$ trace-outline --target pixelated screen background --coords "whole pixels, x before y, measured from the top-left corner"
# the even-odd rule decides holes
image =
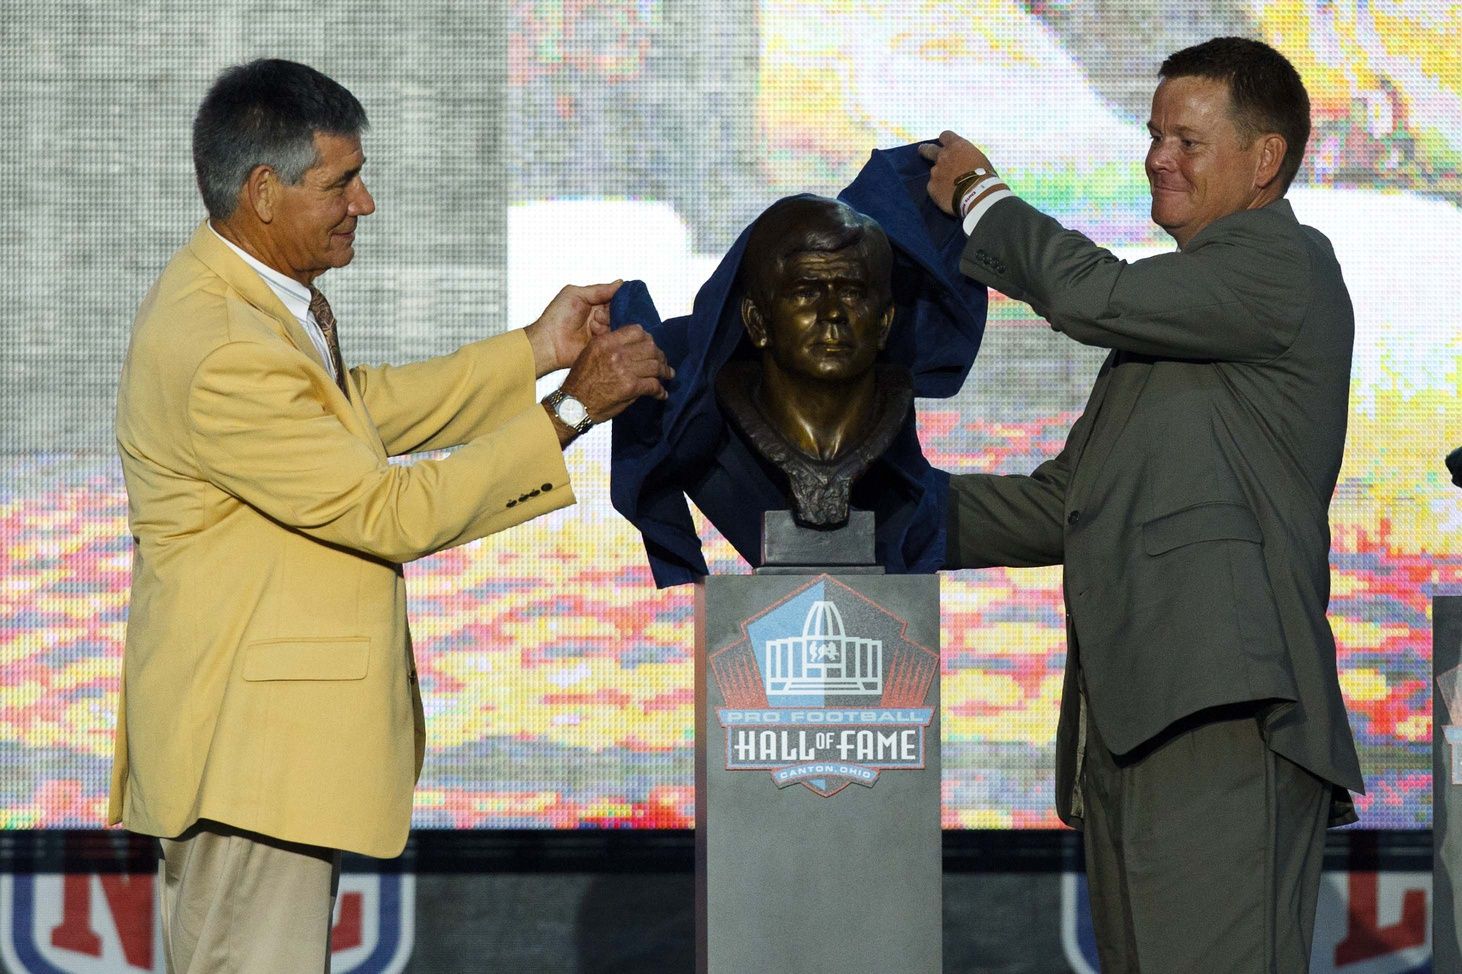
[[[563,282],[644,278],[664,314],[679,314],[742,227],[774,198],[801,191],[835,194],[875,148],[931,138],[950,126],[984,146],[1017,192],[1127,257],[1172,246],[1149,222],[1142,160],[1154,73],[1164,54],[1218,33],[1263,37],[1295,61],[1313,98],[1314,137],[1291,198],[1300,217],[1334,241],[1357,312],[1348,453],[1333,505],[1332,613],[1345,689],[1371,792],[1360,802],[1365,827],[1420,828],[1430,824],[1429,596],[1462,587],[1462,493],[1448,484],[1441,459],[1461,438],[1462,12],[1447,0],[1163,3],[580,0],[487,3],[157,2],[122,4],[13,0],[0,20],[0,623],[0,825],[10,828],[99,826],[103,821],[131,560],[123,487],[109,432],[116,377],[137,301],[204,214],[192,184],[188,126],[207,84],[223,67],[262,54],[305,60],[358,94],[372,118],[365,175],[380,208],[362,227],[354,264],[327,277],[347,361],[412,361],[532,319]],[[608,430],[597,429],[569,452],[578,506],[407,568],[430,743],[415,810],[419,827],[684,827],[693,824],[692,589],[655,590],[638,538],[608,503]],[[943,578],[944,823],[951,828],[1052,827],[1051,751],[1065,650],[1058,569],[965,572]],[[1024,473],[1058,450],[1095,374],[1101,354],[1054,334],[1023,305],[993,294],[985,345],[960,396],[918,404],[924,450],[946,469]],[[707,552],[714,572],[749,570],[707,526]]]

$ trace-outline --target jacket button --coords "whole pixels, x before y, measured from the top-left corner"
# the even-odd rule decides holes
[[[550,483],[544,483],[541,488],[542,491],[547,492],[553,490],[553,485]]]
[[[1067,517],[1067,525],[1076,525],[1080,519],[1080,510],[1072,510]]]
[[[530,491],[528,496],[532,497],[535,496],[539,496],[541,492],[538,488]]]
[[[516,505],[518,502],[517,500],[509,499],[506,503],[506,507],[510,508]]]

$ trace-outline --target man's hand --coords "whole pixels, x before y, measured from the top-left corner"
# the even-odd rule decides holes
[[[956,211],[957,201],[953,200],[956,183],[961,177],[982,168],[992,175],[994,170],[988,158],[982,150],[952,131],[943,131],[936,143],[926,143],[919,146],[919,153],[933,164],[927,189],[931,198],[941,210],[957,217],[963,215]]]
[[[648,395],[663,400],[667,395],[663,383],[674,377],[674,370],[668,364],[663,353],[640,325],[630,324],[615,331],[595,335],[577,358],[562,385],[563,390],[583,403],[591,420],[599,423],[617,416],[637,398]],[[556,421],[561,443],[566,445],[575,435]]]
[[[572,366],[594,336],[608,334],[610,329],[608,303],[622,282],[615,282],[583,286],[566,285],[547,306],[538,319],[524,329],[533,350],[536,376],[540,377],[554,371]]]

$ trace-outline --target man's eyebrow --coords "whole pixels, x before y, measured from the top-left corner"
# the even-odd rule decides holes
[[[798,276],[789,280],[788,286],[795,287],[807,285],[820,287],[830,283],[841,285],[853,284],[862,286],[867,283],[866,277],[855,273],[838,273],[826,276]]]
[[[1185,138],[1204,135],[1201,131],[1185,125],[1178,125],[1171,131],[1174,134]],[[1153,121],[1149,121],[1146,126],[1148,131],[1153,134],[1159,134],[1161,130],[1156,125]]]

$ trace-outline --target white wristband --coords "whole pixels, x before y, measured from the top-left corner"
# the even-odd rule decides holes
[[[964,232],[968,235],[972,233],[979,221],[994,203],[1014,195],[1008,188],[1000,188],[991,192],[974,207],[965,217],[963,223]]]

